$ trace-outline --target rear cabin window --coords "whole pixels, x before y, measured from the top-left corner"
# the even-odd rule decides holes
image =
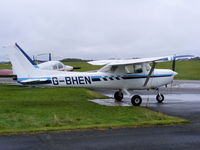
[[[130,64],[132,65],[126,65],[125,68],[125,72],[129,74],[134,73],[142,73],[143,72],[142,67],[142,65],[140,64],[134,64],[136,65]]]
[[[103,68],[102,67],[101,72],[112,73],[113,73],[117,70],[118,66],[107,66]]]
[[[56,64],[54,65],[53,66],[53,70],[57,70],[57,64]]]

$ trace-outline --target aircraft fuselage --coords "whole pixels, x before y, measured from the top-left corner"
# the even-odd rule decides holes
[[[110,73],[96,72],[63,72],[62,74],[56,75],[50,75],[42,77],[23,78],[18,78],[18,82],[24,84],[26,84],[21,82],[21,81],[29,79],[48,79],[42,83],[38,85],[41,86],[49,86],[60,87],[58,86],[65,87],[75,87],[94,88],[98,88],[119,89],[143,89],[154,88],[162,86],[168,84],[172,81],[174,76],[174,72],[172,70],[164,69],[155,69],[153,74],[152,74],[148,83],[145,87],[143,86],[148,74],[118,74],[120,75]],[[27,83],[30,85],[39,84],[36,82],[32,82],[34,83]]]

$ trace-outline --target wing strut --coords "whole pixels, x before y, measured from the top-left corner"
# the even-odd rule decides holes
[[[150,78],[155,68],[156,64],[153,60],[152,66],[151,69],[152,70],[150,70],[148,75],[143,86],[145,87],[147,85]]]

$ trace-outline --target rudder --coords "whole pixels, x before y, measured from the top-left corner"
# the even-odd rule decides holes
[[[17,43],[15,43],[14,47],[13,45],[9,54],[9,56],[13,69],[13,71],[17,76],[17,78],[29,78],[31,74],[31,76],[36,76],[40,74],[40,73],[39,69],[36,68],[38,68],[34,61],[33,61]]]

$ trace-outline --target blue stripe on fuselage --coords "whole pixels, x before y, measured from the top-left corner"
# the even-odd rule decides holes
[[[51,80],[51,77],[35,77],[31,78],[17,78],[18,81],[28,80],[31,79],[44,79]]]
[[[98,81],[112,81],[110,80],[114,81],[111,79],[116,78],[118,80],[125,79],[123,80],[128,79],[136,79],[143,78],[147,78],[148,75],[126,75],[122,76],[116,75],[118,76],[91,76],[91,78],[93,82]],[[24,80],[35,79],[44,79],[51,80],[51,77],[34,77],[32,78],[19,78],[17,79],[19,82]],[[151,78],[162,77],[169,77],[174,75],[172,74],[158,74],[156,75],[151,75]],[[105,78],[108,80],[102,80],[100,79],[105,79]]]
[[[120,78],[125,79],[133,79],[146,78],[149,76],[147,75],[126,75],[122,76],[116,75],[118,76],[94,76],[90,77],[92,78],[92,81],[101,81],[101,79],[105,79],[106,78],[112,80],[109,78],[117,78],[115,79],[120,80]],[[159,74],[155,75],[151,75],[150,77],[154,78],[159,77],[169,77],[173,75],[174,74]],[[103,81],[107,81],[109,80],[105,80]]]

